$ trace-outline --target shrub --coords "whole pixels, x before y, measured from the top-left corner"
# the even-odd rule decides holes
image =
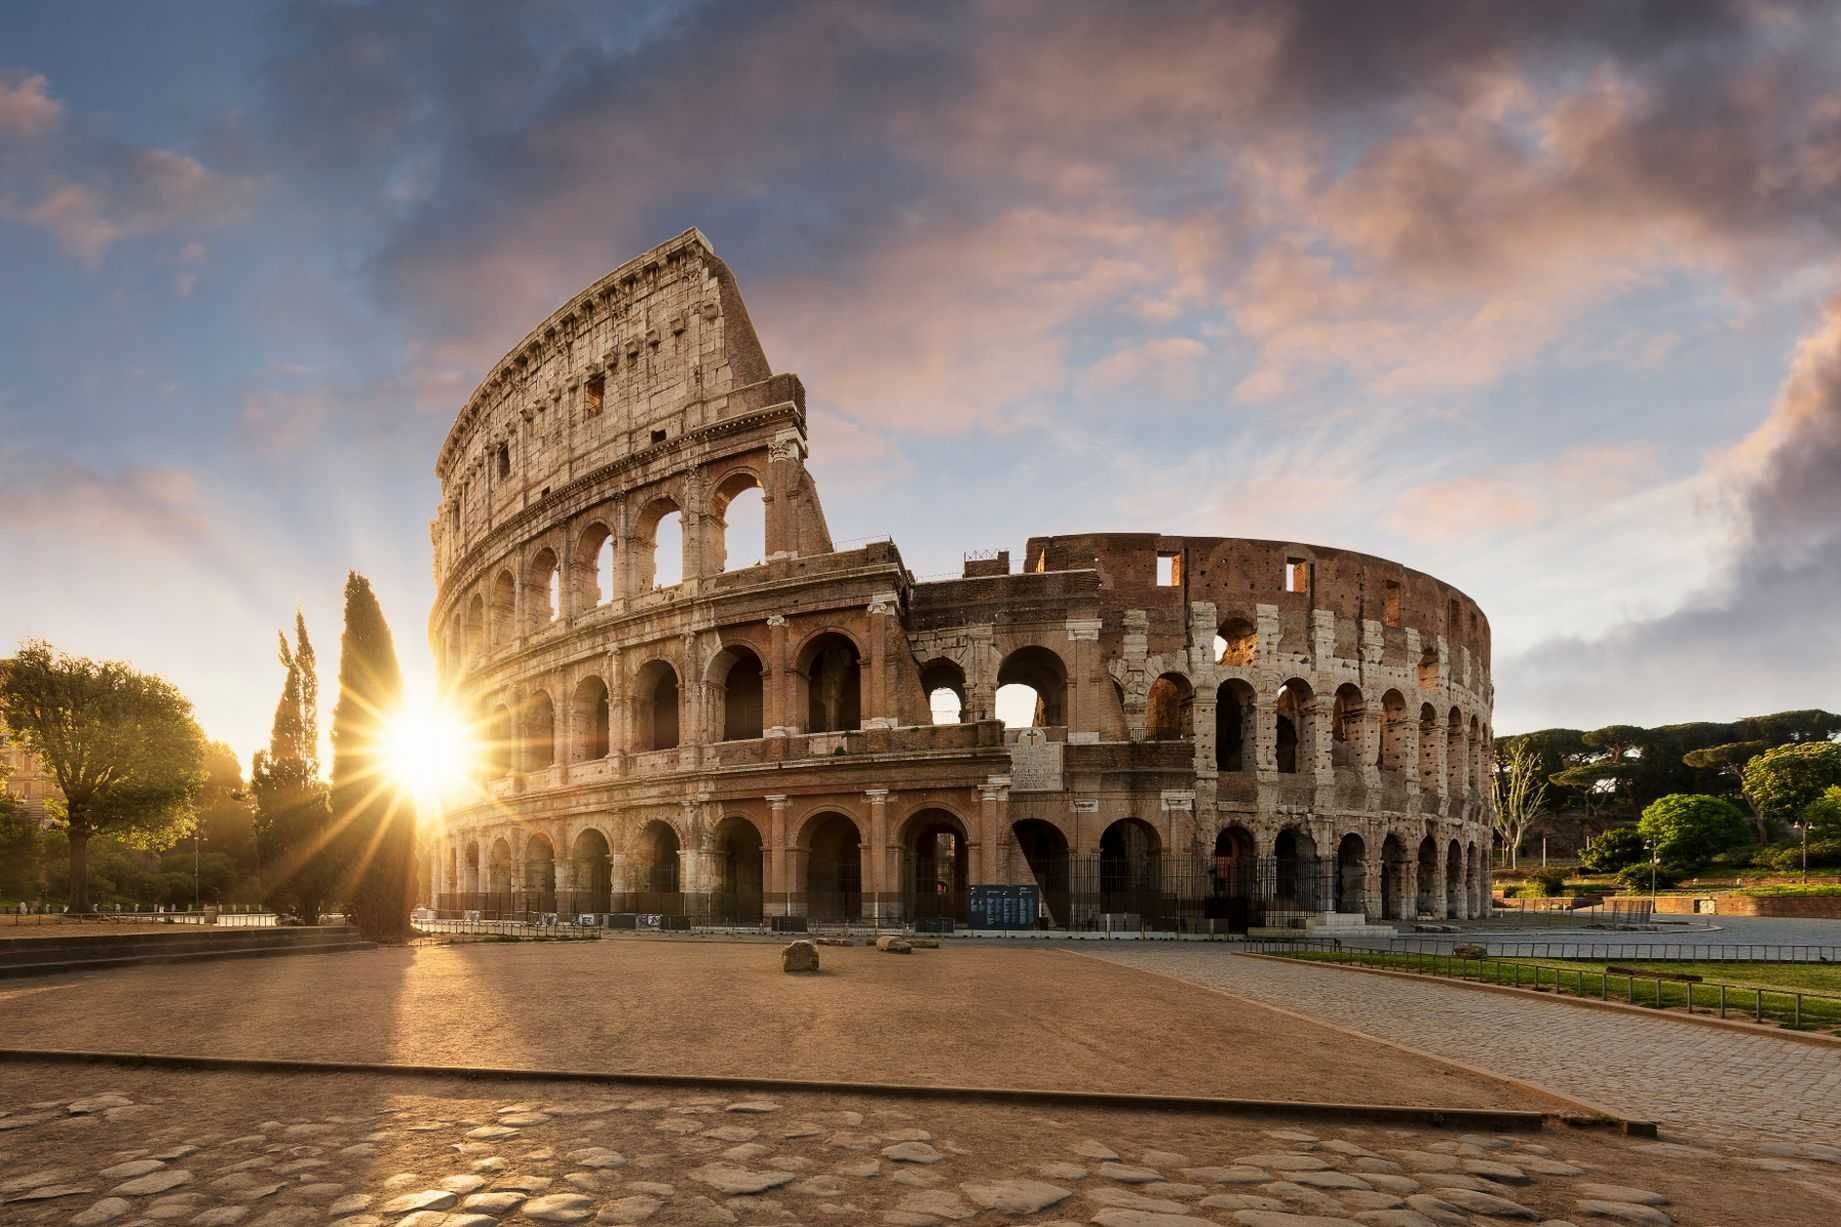
[[[1588,842],[1580,857],[1583,868],[1602,873],[1613,872],[1644,859],[1643,837],[1636,827],[1618,827],[1604,832]]]
[[[1779,871],[1799,870],[1802,864],[1802,845],[1798,842],[1761,848],[1755,859],[1755,864]],[[1841,867],[1841,839],[1811,839],[1808,845],[1808,863],[1810,867]]]
[[[1567,874],[1563,868],[1549,866],[1535,870],[1528,874],[1520,892],[1521,897],[1530,898],[1553,897],[1565,894]]]
[[[1616,879],[1627,894],[1649,894],[1652,882],[1651,865],[1646,862],[1626,866],[1616,874]],[[1681,867],[1664,863],[1654,867],[1654,887],[1658,890],[1668,888],[1677,884],[1685,874]]]
[[[1747,844],[1751,838],[1751,828],[1744,814],[1732,803],[1722,798],[1700,794],[1669,794],[1651,803],[1643,812],[1637,829],[1641,836],[1654,844],[1655,853],[1665,865],[1692,867],[1701,865],[1715,855]]]
[[[1811,835],[1826,840],[1841,838],[1841,784],[1828,788],[1805,807],[1803,813],[1803,821],[1808,824]]]

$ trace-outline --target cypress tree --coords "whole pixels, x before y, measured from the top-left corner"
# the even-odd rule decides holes
[[[346,863],[351,914],[361,933],[370,940],[401,943],[410,935],[409,915],[414,899],[415,812],[412,803],[395,785],[387,755],[388,723],[402,708],[402,681],[391,634],[368,580],[352,571],[345,589],[345,619],[339,670],[339,695],[332,720],[332,804]]]
[[[317,752],[317,683],[314,658],[302,615],[297,613],[297,645],[291,652],[284,633],[278,633],[280,661],[286,676],[273,721],[269,748],[254,755],[250,783],[257,805],[256,824],[259,857],[266,862],[266,897],[271,907],[293,913],[305,924],[317,924],[322,907],[331,896],[340,872],[339,850],[334,846],[326,788],[320,779]]]

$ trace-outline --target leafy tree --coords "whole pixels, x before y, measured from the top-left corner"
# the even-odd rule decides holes
[[[1764,752],[1747,763],[1743,771],[1744,793],[1758,819],[1761,830],[1773,823],[1783,826],[1801,817],[1807,807],[1830,787],[1841,783],[1841,744],[1828,741],[1810,741],[1783,745]]]
[[[1540,769],[1539,756],[1522,739],[1508,739],[1505,753],[1499,753],[1496,780],[1497,802],[1493,828],[1507,850],[1510,868],[1517,867],[1519,848],[1529,828],[1544,810],[1548,784]]]
[[[402,707],[402,681],[391,634],[369,582],[354,571],[348,575],[340,665],[340,693],[333,715],[332,806],[353,876],[350,896],[354,920],[367,939],[403,942],[409,935],[409,915],[415,896],[415,810],[395,785],[387,757],[387,726]]]
[[[1654,844],[1654,851],[1664,864],[1689,869],[1699,866],[1715,855],[1750,842],[1750,827],[1742,811],[1725,798],[1696,794],[1672,794],[1658,799],[1645,808],[1638,826],[1639,833]]]
[[[29,641],[0,670],[0,715],[26,748],[39,756],[58,783],[63,801],[46,809],[53,822],[67,830],[70,856],[70,910],[90,911],[85,862],[91,837],[102,833],[142,847],[160,847],[190,827],[195,799],[204,782],[204,738],[183,695],[164,679],[140,673],[123,662],[99,662],[58,652],[43,642]]]
[[[1612,872],[1645,859],[1644,838],[1635,826],[1623,826],[1607,830],[1589,842],[1581,855],[1581,863],[1585,868],[1599,873]]]
[[[253,756],[250,787],[255,801],[255,835],[260,839],[260,852],[267,861],[268,901],[277,911],[291,912],[305,924],[317,924],[324,905],[333,894],[340,872],[326,787],[320,778],[317,750],[317,718],[306,698],[317,693],[315,661],[302,616],[297,615],[296,646],[291,652],[284,632],[280,636],[279,658],[286,676],[273,721],[269,748]]]
[[[1841,785],[1832,785],[1804,808],[1803,819],[1808,825],[1811,838],[1829,840],[1841,838]]]

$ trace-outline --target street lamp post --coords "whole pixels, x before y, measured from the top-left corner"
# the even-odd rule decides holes
[[[200,833],[195,822],[194,834],[194,911],[200,910],[199,870],[200,859],[199,855],[200,839]]]
[[[1654,841],[1645,840],[1643,846],[1650,855],[1651,869],[1651,891],[1650,895],[1651,907],[1651,915],[1653,916],[1656,903],[1657,887],[1657,869],[1659,865],[1659,855],[1655,851]]]
[[[1792,827],[1799,832],[1801,839],[1801,880],[1803,884],[1807,885],[1807,848],[1809,824],[1803,820],[1797,820],[1792,823]]]

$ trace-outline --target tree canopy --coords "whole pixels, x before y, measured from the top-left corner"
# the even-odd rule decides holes
[[[284,683],[272,723],[269,747],[253,756],[250,787],[256,804],[256,832],[260,839],[270,907],[296,915],[305,923],[314,924],[336,888],[340,867],[332,836],[331,814],[326,788],[319,774],[316,661],[303,617],[297,613],[295,647],[290,650],[285,633],[280,634],[279,660],[284,670]]]
[[[1841,744],[1828,741],[1813,741],[1778,746],[1758,755],[1745,765],[1742,776],[1745,797],[1762,822],[1786,825],[1802,818],[1807,807],[1829,788],[1841,784]]]
[[[1747,844],[1750,840],[1750,828],[1742,811],[1731,802],[1721,797],[1693,794],[1671,794],[1655,800],[1644,810],[1637,828],[1641,835],[1653,843],[1655,855],[1666,865],[1682,868],[1695,868],[1722,852]]]
[[[22,744],[42,760],[63,794],[61,800],[47,806],[47,818],[68,830],[70,854],[70,907],[77,912],[89,911],[86,868],[88,840],[103,833],[136,847],[159,849],[189,830],[194,817],[193,804],[207,778],[205,740],[186,698],[165,679],[139,672],[126,663],[71,656],[38,641],[26,641],[14,658],[0,663],[0,715]]]

